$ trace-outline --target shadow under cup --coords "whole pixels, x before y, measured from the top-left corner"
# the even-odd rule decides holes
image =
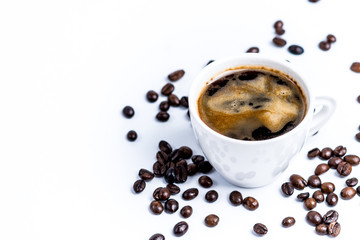
[[[313,104],[312,97],[307,84],[290,63],[263,56],[259,54],[244,54],[246,55],[216,61],[205,67],[194,81],[189,94],[189,104],[190,116],[193,130],[203,152],[206,157],[220,174],[223,177],[232,184],[243,187],[258,187],[266,185],[275,180],[288,166],[290,161],[301,149],[305,141],[309,131],[314,109]],[[274,69],[291,77],[297,84],[302,91],[307,106],[302,121],[293,129],[279,136],[265,140],[251,141],[240,140],[228,137],[215,131],[202,121],[199,115],[198,104],[198,100],[206,85],[218,79],[218,76],[227,75],[227,72],[244,66],[263,66],[270,69]]]

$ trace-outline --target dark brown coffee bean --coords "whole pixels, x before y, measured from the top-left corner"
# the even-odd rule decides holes
[[[170,190],[166,187],[159,187],[155,189],[153,193],[153,198],[156,200],[160,201],[164,201],[168,199],[169,199],[169,198],[171,194]]]
[[[182,221],[178,223],[174,226],[173,231],[174,235],[175,235],[179,237],[179,236],[183,236],[188,230],[189,226],[188,225],[185,221]]]
[[[136,140],[137,138],[137,134],[134,130],[130,130],[127,134],[127,139],[132,142]]]
[[[336,42],[336,38],[333,34],[329,34],[328,36],[327,34],[327,41],[330,43],[335,43]]]
[[[160,150],[166,153],[166,154],[170,154],[172,152],[172,148],[170,144],[166,141],[165,140],[161,140],[159,143],[158,148],[159,146],[159,150]]]
[[[205,160],[204,156],[198,155],[193,155],[191,159],[192,159],[193,163],[195,163],[197,165],[201,162]]]
[[[274,37],[272,41],[273,41],[273,43],[277,46],[282,47],[286,45],[286,41],[283,39],[279,37]]]
[[[356,134],[355,137],[357,141],[360,141],[360,132]],[[359,99],[360,101],[360,97],[359,95]]]
[[[204,221],[206,226],[209,227],[216,227],[214,226],[218,225],[219,221],[219,217],[218,216],[214,214],[209,214],[211,215],[206,216]]]
[[[134,181],[136,182],[133,185],[133,189],[135,193],[139,193],[143,191],[145,189],[146,185],[145,181],[141,179],[141,180]]]
[[[181,158],[185,159],[189,159],[191,158],[193,153],[192,149],[186,146],[183,146],[179,148],[179,153]]]
[[[310,157],[310,159],[313,158],[314,158],[320,155],[320,151],[319,148],[313,148],[315,149],[310,150],[307,155],[309,159]]]
[[[295,218],[291,217],[287,217],[283,219],[282,222],[282,226],[285,227],[290,227],[294,225],[296,221],[295,222]]]
[[[291,45],[290,47],[289,45],[288,51],[291,53],[295,55],[299,55],[303,54],[304,50],[301,46],[297,45]]]
[[[160,177],[164,176],[164,175],[166,171],[167,170],[166,165],[162,164],[157,161],[157,163],[156,161],[153,165],[153,171],[155,176]]]
[[[318,177],[320,176],[314,175],[313,175],[309,177],[308,180],[308,186],[312,187],[313,188],[319,188],[321,186],[321,182],[322,183],[320,178]]]
[[[174,149],[168,156],[170,160],[170,161],[175,163],[181,159],[181,155],[180,154],[179,149]]]
[[[321,184],[321,191],[326,194],[328,194],[334,192],[335,188],[335,185],[333,183],[329,182],[325,182]]]
[[[340,196],[343,198],[341,199],[347,200],[352,199],[356,194],[356,190],[354,188],[350,187],[346,187],[342,189],[340,193]]]
[[[146,97],[148,101],[152,103],[157,101],[158,97],[158,93],[154,92],[156,91],[151,90],[147,92]]]
[[[187,176],[187,171],[186,167],[179,165],[181,166],[176,166],[175,169],[175,178],[174,182],[177,183],[182,183],[186,182],[188,175]]]
[[[243,206],[247,209],[252,211],[256,210],[259,206],[259,205],[258,201],[254,198],[249,196],[250,197],[246,197],[243,201]]]
[[[168,113],[164,111],[160,111],[156,116],[157,120],[162,121],[160,122],[164,122],[168,121],[169,117],[170,117],[169,113]]]
[[[284,195],[289,196],[291,196],[294,192],[294,187],[292,183],[290,182],[286,182],[282,184],[281,189]]]
[[[315,174],[316,175],[320,175],[328,171],[330,167],[329,166],[328,164],[322,163],[323,164],[319,164],[316,168],[314,172]]]
[[[171,195],[175,195],[179,193],[180,191],[180,187],[176,186],[178,185],[172,184],[168,184],[166,187],[168,188],[171,194]]]
[[[313,211],[309,211],[306,216],[306,219],[309,224],[313,226],[315,226],[321,223],[322,223],[322,217],[319,212]]]
[[[161,92],[164,96],[168,96],[173,92],[175,88],[173,84],[169,83],[166,84],[162,87]]]
[[[310,195],[309,192],[304,192],[306,193],[301,193],[297,195],[297,199],[300,201],[304,201],[308,198],[309,198]]]
[[[319,1],[320,0],[309,0],[309,2],[315,3]]]
[[[329,206],[335,206],[337,204],[338,200],[338,196],[335,193],[331,192],[333,193],[329,193],[326,198],[326,201]]]
[[[165,240],[165,239],[164,235],[160,234],[161,233],[157,233],[153,235],[148,239],[151,240]]]
[[[321,158],[325,160],[327,160],[331,158],[333,154],[333,150],[331,148],[327,147],[326,147],[322,149],[320,155]]]
[[[165,112],[169,110],[170,106],[170,105],[168,101],[162,101],[159,106],[159,108],[160,110]]]
[[[324,202],[325,198],[323,193],[319,190],[318,190],[314,192],[312,196],[316,201],[318,203]]]
[[[353,62],[350,68],[351,70],[352,71],[358,73],[360,73],[360,62]]]
[[[285,32],[286,31],[282,28],[279,28],[275,29],[276,34],[279,35],[283,35]]]
[[[327,41],[321,41],[319,44],[319,48],[324,51],[328,51],[329,50],[331,46],[329,42]]]
[[[213,167],[210,163],[209,161],[201,161],[198,165],[198,170],[203,173],[205,174],[210,172],[213,168]]]
[[[341,146],[337,146],[334,150],[333,152],[334,156],[339,157],[341,157],[345,155],[347,151],[347,148],[340,145]]]
[[[140,178],[146,181],[149,181],[153,179],[154,177],[154,173],[153,173],[150,171],[145,169],[141,169],[140,168],[139,173]]]
[[[163,165],[167,163],[169,161],[168,156],[168,154],[163,151],[162,152],[161,150],[156,153],[156,158],[159,163]]]
[[[178,106],[180,105],[180,101],[178,97],[174,94],[170,94],[168,97],[168,101],[171,107],[172,106]]]
[[[328,234],[333,237],[337,237],[340,233],[341,229],[341,225],[337,222],[333,222],[329,224],[328,229]]]
[[[249,53],[259,53],[259,48],[257,47],[253,47],[249,48],[246,52]]]
[[[173,82],[178,80],[182,78],[184,76],[185,72],[185,71],[181,69],[182,70],[178,70],[173,72],[168,75],[168,79]]]
[[[199,184],[203,187],[205,188],[209,188],[213,185],[213,181],[212,180],[209,176],[204,175],[202,176],[198,179]]]
[[[180,100],[180,105],[186,108],[190,107],[189,106],[188,101],[188,97],[187,96],[183,96]]]
[[[168,199],[165,203],[165,211],[168,213],[173,213],[177,211],[179,207],[179,203],[174,199]]]
[[[316,207],[317,203],[315,199],[313,198],[308,198],[304,201],[304,205],[305,209],[310,210],[314,209]]]
[[[168,167],[164,175],[164,178],[167,183],[174,183],[175,181],[175,167]],[[172,162],[170,163],[166,163],[170,165],[171,164],[175,164]]]
[[[184,200],[191,200],[197,197],[199,192],[197,188],[190,188],[183,192],[182,196]]]
[[[135,112],[134,113],[134,109],[130,106],[126,106],[122,109],[124,110],[122,111],[124,116],[127,118],[131,118],[133,117]]]
[[[156,200],[153,200],[150,205],[150,209],[154,214],[158,215],[162,213],[164,209],[164,208],[161,202]]]
[[[266,226],[265,225],[260,223],[256,223],[253,227],[254,232],[259,235],[263,235],[267,234],[268,230]]]
[[[356,190],[357,193],[360,197],[360,186],[358,186]]]
[[[175,167],[180,166],[186,167],[185,168],[186,170],[187,166],[188,165],[186,160],[184,159],[183,159],[179,160],[179,161],[175,163]]]
[[[322,218],[324,223],[329,224],[332,222],[333,222],[338,220],[338,216],[339,216],[338,212],[334,210],[332,210],[328,211],[328,212],[324,214],[323,218]]]
[[[304,178],[297,174],[292,174],[290,177],[290,181],[296,189],[301,190],[305,188],[308,184],[306,180]]]
[[[360,158],[356,155],[346,155],[344,158],[345,162],[349,163],[353,166],[359,165],[360,162]]]
[[[317,234],[322,235],[327,235],[328,233],[328,226],[325,224],[320,224],[316,226],[315,230]]]
[[[342,161],[344,162],[339,163],[337,167],[337,172],[342,176],[346,176],[350,175],[350,174],[352,171],[352,165],[350,163],[346,162]]]
[[[183,207],[180,211],[181,216],[185,218],[188,218],[192,215],[193,211],[192,207],[188,205],[187,205]]]
[[[198,168],[196,164],[192,163],[190,164],[188,164],[187,169],[188,176],[192,176],[196,174],[198,172]]]
[[[357,185],[358,181],[359,180],[355,177],[351,178],[350,178],[346,180],[346,185],[350,187],[353,187]]]
[[[218,198],[218,194],[215,190],[212,190],[208,191],[205,195],[205,200],[206,200],[210,203],[211,203],[215,202]]]
[[[283,21],[281,20],[279,20],[274,23],[274,28],[276,29],[283,28]]]
[[[329,167],[333,169],[336,169],[339,163],[343,162],[342,158],[338,157],[332,157],[334,158],[330,158],[328,162]]]
[[[234,190],[236,191],[232,191],[229,196],[229,199],[232,204],[236,206],[238,206],[242,204],[243,200],[242,194],[238,191]]]

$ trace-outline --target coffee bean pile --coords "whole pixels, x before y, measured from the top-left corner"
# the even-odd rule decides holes
[[[336,42],[336,37],[334,35],[330,34],[328,36],[327,34],[327,39],[325,41],[321,41],[319,44],[319,48],[324,51],[328,51],[330,49],[331,45],[331,44]]]
[[[347,148],[341,145],[333,149],[329,147],[326,147],[321,150],[318,148],[311,149],[307,155],[309,159],[318,158],[328,163],[321,163],[316,166],[314,170],[314,175],[309,176],[307,180],[298,174],[292,174],[289,179],[289,181],[282,184],[281,189],[284,196],[288,197],[293,195],[295,189],[298,190],[303,190],[308,187],[316,189],[311,196],[309,192],[302,192],[297,195],[298,201],[303,202],[304,208],[309,211],[306,218],[310,224],[316,227],[316,232],[321,235],[327,234],[334,237],[338,236],[341,228],[339,223],[337,222],[338,214],[336,211],[332,210],[327,213],[322,217],[318,212],[312,210],[320,203],[325,201],[330,208],[337,205],[339,198],[335,192],[335,184],[331,182],[323,182],[320,178],[321,175],[332,169],[336,170],[339,177],[346,177],[350,175],[352,171],[352,167],[360,164],[360,159],[357,155],[347,154]],[[356,194],[360,195],[360,187],[359,185],[355,191],[354,187],[358,184],[358,179],[354,177],[347,179],[345,183],[346,185],[340,192],[341,199],[346,200],[352,199]]]

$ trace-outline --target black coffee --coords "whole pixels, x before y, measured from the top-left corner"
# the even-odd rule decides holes
[[[233,138],[243,140],[263,140],[273,138],[281,135],[293,129],[300,123],[304,116],[307,108],[306,101],[303,92],[293,79],[285,74],[275,70],[260,66],[234,70],[229,74],[221,77],[206,86],[203,91],[198,100],[198,109],[200,117],[209,127],[223,135]]]

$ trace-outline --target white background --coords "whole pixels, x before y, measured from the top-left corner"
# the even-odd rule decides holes
[[[354,138],[360,123],[360,107],[356,100],[360,92],[360,75],[349,70],[351,62],[360,61],[359,0],[321,0],[317,3],[311,3],[306,0],[198,1],[141,0],[135,1],[87,1],[73,0],[51,1],[13,1],[0,2],[0,239],[147,239],[156,232],[162,232],[167,239],[178,239],[172,233],[172,227],[183,219],[178,213],[154,216],[148,209],[155,187],[166,185],[163,179],[157,178],[147,184],[145,191],[140,194],[133,193],[132,186],[140,168],[152,169],[159,140],[165,139],[176,148],[185,145],[191,146],[196,154],[200,153],[184,108],[170,109],[170,120],[163,124],[154,119],[163,96],[153,105],[145,100],[145,93],[151,89],[159,92],[162,86],[168,82],[166,76],[174,70],[185,69],[185,77],[174,84],[177,96],[186,96],[193,79],[210,59],[218,59],[243,53],[250,47],[258,46],[261,52],[287,59],[303,69],[316,95],[333,96],[337,102],[337,108],[334,115],[316,136],[309,138],[302,151],[292,162],[289,167],[273,184],[257,189],[243,189],[227,183],[215,171],[210,174],[215,183],[212,188],[218,191],[220,199],[211,204],[204,201],[205,190],[197,184],[198,174],[180,186],[182,190],[196,186],[200,191],[199,196],[190,202],[183,201],[180,195],[174,197],[183,206],[189,203],[195,210],[188,220],[189,230],[181,239],[258,239],[252,232],[252,226],[258,222],[266,224],[270,232],[262,239],[282,239],[289,238],[322,239],[305,220],[306,211],[296,197],[299,191],[289,198],[282,197],[279,188],[293,172],[308,178],[321,159],[307,160],[306,153],[313,148],[347,146],[348,153],[360,154],[359,143]],[[360,212],[360,197],[356,196],[351,200],[342,200],[333,209],[321,202],[315,209],[323,214],[330,209],[339,211],[342,229],[338,239],[354,239],[358,231],[358,216]],[[228,204],[228,193],[237,189],[245,196],[253,196],[259,200],[260,207],[254,212]],[[287,46],[280,49],[272,44],[274,21],[283,19]],[[339,177],[332,169],[321,177],[323,181],[334,181],[338,195],[348,179]],[[318,45],[330,32],[337,37],[337,42],[326,52],[319,50]],[[214,228],[205,227],[203,217],[214,212],[220,217],[220,224]],[[289,44],[300,44],[306,52],[298,57],[286,51]],[[135,108],[135,116],[131,119],[124,118],[120,112],[126,104]],[[281,226],[282,218],[294,216],[297,224],[287,230]],[[136,142],[127,142],[125,135],[131,129],[137,130],[139,136]],[[351,176],[360,178],[360,167],[354,167]]]

